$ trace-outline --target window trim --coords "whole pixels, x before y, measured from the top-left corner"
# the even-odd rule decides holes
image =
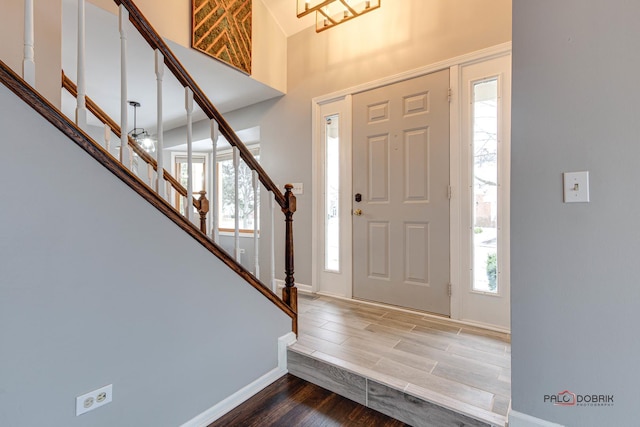
[[[216,181],[218,186],[215,193],[216,198],[213,204],[214,208],[218,210],[218,232],[231,235],[235,234],[235,228],[223,227],[220,226],[221,214],[219,210],[221,205],[220,200],[221,193],[220,193],[219,189],[222,183],[221,174],[219,163],[225,161],[233,160],[233,147],[226,147],[218,150],[215,159],[216,164],[215,165]],[[256,157],[260,155],[260,143],[257,142],[252,144],[248,144],[247,147],[252,155]],[[244,237],[249,237],[254,235],[254,229],[239,228],[239,233]],[[256,230],[259,237],[260,234],[260,227]]]

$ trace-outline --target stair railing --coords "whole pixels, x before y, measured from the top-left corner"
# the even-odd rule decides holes
[[[203,193],[197,200],[192,194],[193,182],[192,166],[193,142],[192,132],[194,103],[204,112],[210,122],[213,157],[213,165],[216,165],[216,141],[221,134],[233,148],[234,177],[236,192],[235,208],[234,251],[235,265],[228,259],[222,259],[255,287],[265,287],[257,278],[260,273],[258,258],[257,201],[259,183],[271,194],[271,224],[273,229],[276,203],[285,216],[285,276],[282,300],[289,309],[283,311],[292,316],[294,330],[297,334],[297,292],[294,276],[293,217],[296,210],[296,199],[288,183],[283,194],[201,89],[132,0],[113,0],[120,10],[118,16],[121,51],[120,126],[107,116],[87,95],[85,79],[85,0],[78,0],[78,80],[77,87],[63,77],[63,86],[76,96],[77,105],[75,117],[77,126],[81,129],[86,128],[87,111],[98,118],[105,126],[105,150],[110,151],[110,133],[120,138],[119,160],[122,166],[135,173],[133,151],[147,166],[147,177],[137,175],[147,186],[155,189],[157,195],[166,201],[171,199],[170,193],[175,192],[185,199],[184,215],[189,222],[200,220],[200,230],[206,235],[206,222],[211,225],[211,241],[219,244],[218,225],[218,208],[214,205],[210,220],[205,217],[210,204]],[[129,23],[136,29],[154,51],[157,86],[157,109],[158,125],[157,160],[145,151],[122,129],[128,129],[127,46]],[[185,90],[185,106],[187,135],[188,177],[186,188],[162,168],[163,161],[163,126],[162,111],[164,71],[166,67]],[[238,172],[241,160],[252,172],[252,186],[255,203],[254,214],[254,247],[255,255],[253,276],[240,265],[240,236],[238,212]],[[33,0],[25,0],[25,23],[23,77],[33,86],[37,67],[33,54]],[[273,231],[271,236],[271,291],[276,292]],[[192,209],[186,207],[192,204],[198,211],[200,218],[192,218]],[[212,192],[217,188],[216,174],[212,174]],[[267,296],[264,289],[258,289]],[[211,199],[216,204],[216,196]]]
[[[99,120],[105,127],[104,147],[107,152],[111,152],[110,139],[111,132],[121,139],[121,127],[88,96],[85,96],[86,110]],[[200,230],[207,235],[207,225],[206,216],[209,210],[209,202],[204,191],[200,191],[200,198],[192,197],[192,205],[198,212],[200,216]],[[134,153],[148,165],[148,169],[152,170],[154,174],[158,174],[158,162],[146,151],[130,136],[128,136],[128,144]],[[188,193],[186,188],[182,185],[166,170],[162,168],[162,177],[166,181],[166,185],[181,196],[186,198]],[[62,86],[69,94],[75,98],[78,96],[77,85],[62,71]],[[152,179],[145,183],[151,186]],[[138,177],[145,181],[144,177]]]

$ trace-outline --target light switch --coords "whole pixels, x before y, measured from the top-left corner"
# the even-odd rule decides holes
[[[563,174],[564,188],[564,203],[585,202],[589,202],[589,175],[588,171],[583,171],[579,172],[566,172]]]
[[[292,192],[296,195],[302,195],[303,193],[303,183],[292,183],[293,187]]]

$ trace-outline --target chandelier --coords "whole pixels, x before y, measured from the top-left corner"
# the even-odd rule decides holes
[[[133,107],[134,111],[134,128],[130,131],[128,133],[142,149],[149,153],[155,152],[155,141],[144,128],[137,128],[137,108],[141,106],[140,102],[134,101],[128,101],[129,105]]]
[[[314,12],[316,13],[316,32],[320,32],[379,8],[381,0],[297,0],[297,17],[300,18]]]

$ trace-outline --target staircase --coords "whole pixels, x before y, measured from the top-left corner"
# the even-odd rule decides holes
[[[0,425],[70,425],[75,396],[113,382],[114,402],[82,417],[92,426],[131,425],[199,425],[221,411],[282,375],[284,368],[278,360],[277,338],[286,334],[284,318],[289,320],[289,331],[297,332],[297,294],[293,274],[293,216],[297,204],[289,184],[282,193],[131,0],[115,0],[121,19],[140,33],[155,53],[157,70],[167,69],[184,88],[187,102],[197,104],[211,123],[212,139],[219,133],[230,143],[239,161],[245,162],[285,216],[285,286],[281,297],[218,245],[215,220],[211,230],[206,229],[210,201],[202,194],[195,198],[190,183],[184,187],[162,168],[163,161],[148,154],[127,134],[126,71],[123,66],[122,113],[119,124],[100,109],[100,100],[90,98],[80,72],[77,85],[63,75],[62,86],[78,99],[75,120],[68,118],[35,89],[36,76],[44,73],[33,54],[34,0],[24,0],[25,19],[24,56],[22,76],[0,59],[3,147],[2,173],[4,201],[0,210],[0,269],[4,277],[0,287],[0,339],[6,344],[0,362],[14,371],[3,375]],[[93,115],[105,125],[105,135],[115,136],[121,142],[117,157],[112,154],[110,137],[98,143],[86,131],[87,116]],[[31,409],[27,398],[56,388],[55,396]],[[170,199],[173,191],[196,209],[177,210]],[[191,129],[193,117],[187,113],[187,128]],[[158,153],[163,152],[160,130]]]
[[[63,117],[61,113],[34,90],[36,70],[33,45],[34,5],[33,0],[25,0],[25,24],[23,76],[19,76],[3,62],[2,67],[2,82],[26,102],[30,103],[46,118],[124,181],[145,198],[146,189],[140,184],[145,184],[153,190],[158,198],[148,200],[169,217],[175,216],[169,199],[171,191],[175,192],[197,211],[199,218],[193,218],[192,209],[184,209],[183,215],[187,221],[199,225],[200,235],[182,221],[176,220],[183,229],[206,246],[211,252],[292,317],[295,333],[295,289],[293,275],[293,249],[292,224],[296,203],[291,186],[285,186],[285,193],[281,192],[231,127],[203,92],[154,28],[131,0],[113,0],[119,8],[120,30],[122,43],[121,104],[121,127],[99,107],[100,101],[91,99],[87,93],[83,67],[85,55],[82,50],[85,44],[84,1],[79,1],[78,46],[78,84],[74,82],[62,73],[61,86],[77,99],[75,123]],[[285,249],[285,287],[282,300],[273,297],[266,286],[240,265],[234,257],[221,249],[216,243],[217,224],[214,220],[209,243],[206,225],[210,202],[203,191],[197,199],[192,192],[192,176],[189,172],[187,188],[179,183],[170,173],[162,168],[163,136],[162,99],[162,83],[166,68],[185,89],[186,118],[188,155],[191,160],[193,139],[192,134],[194,103],[202,110],[211,123],[212,138],[215,142],[220,134],[229,142],[238,158],[236,162],[242,161],[254,172],[256,181],[260,182],[284,213],[286,224]],[[148,153],[128,134],[121,130],[128,127],[127,74],[126,65],[128,28],[126,20],[146,41],[154,52],[156,60],[156,76],[158,80],[158,140],[157,159]],[[93,115],[105,126],[105,142],[101,144],[89,137],[86,131],[88,115]],[[110,154],[111,133],[122,141],[118,149],[118,159]],[[134,167],[134,160],[145,164]],[[211,210],[214,218],[217,211],[215,207]]]

